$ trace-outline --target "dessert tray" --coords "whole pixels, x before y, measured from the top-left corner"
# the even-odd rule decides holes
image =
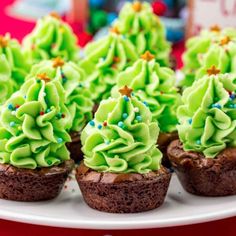
[[[155,210],[141,213],[131,214],[114,214],[99,212],[88,207],[83,200],[75,179],[68,180],[59,197],[53,200],[44,202],[28,203],[0,200],[0,218],[15,221],[41,225],[60,227],[87,229],[127,229],[150,228],[166,227],[206,222],[229,217],[236,215],[236,196],[224,197],[200,197],[189,194],[183,190],[175,174],[173,174],[167,197],[163,205],[159,208]]]

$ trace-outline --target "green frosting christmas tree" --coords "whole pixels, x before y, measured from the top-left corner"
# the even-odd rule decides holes
[[[142,55],[140,59],[135,62],[131,67],[128,67],[124,72],[120,72],[117,78],[117,86],[113,87],[112,93],[113,97],[118,95],[118,89],[126,85],[133,89],[133,92],[140,101],[144,101],[149,107],[152,113],[153,119],[158,122],[162,133],[168,133],[176,130],[176,126],[178,122],[176,115],[177,108],[180,103],[180,96],[177,92],[177,90],[175,87],[175,76],[174,72],[170,69],[166,67],[161,67],[155,60],[154,56],[148,51]]]
[[[97,171],[119,173],[128,173],[132,172],[141,173],[147,173],[152,170],[157,170],[160,168],[162,155],[160,151],[156,148],[156,143],[159,132],[159,128],[157,122],[154,122],[152,118],[152,114],[147,106],[133,95],[132,97],[132,90],[126,86],[120,90],[121,95],[117,98],[111,98],[102,101],[95,115],[94,119],[89,122],[82,133],[81,138],[83,146],[82,150],[85,158],[84,161],[85,165]]]
[[[38,75],[24,83],[19,91],[13,94],[2,107],[0,120],[1,124],[0,133],[0,163],[9,164],[19,168],[23,168],[34,169],[38,167],[48,167],[62,163],[69,158],[69,153],[66,148],[65,143],[70,141],[70,136],[65,130],[69,128],[71,121],[71,116],[69,111],[65,105],[65,101],[64,90],[61,84],[58,80],[52,80],[45,74],[38,74]]]
[[[182,99],[184,104],[179,107],[177,115],[180,123],[178,126],[179,137],[183,144],[185,151],[194,151],[201,152],[208,158],[214,158],[217,154],[228,146],[236,147],[236,101],[235,97],[236,87],[236,78],[234,74],[219,74],[220,70],[213,66],[207,70],[208,74],[194,82],[192,86],[185,89]]]
[[[37,75],[37,74],[46,73],[50,78],[54,80],[58,80],[62,85],[65,91],[65,103],[72,117],[72,122],[69,129],[70,133],[74,131],[79,132],[91,118],[92,116],[93,103],[91,98],[91,94],[88,88],[88,85],[85,80],[85,74],[83,70],[79,66],[72,62],[66,62],[59,57],[49,60],[45,60],[33,66],[30,74],[27,79],[29,79]]]
[[[235,72],[236,70],[235,61],[236,63],[236,30],[232,28],[228,28],[221,30],[218,26],[214,26],[207,30],[202,31],[200,35],[189,39],[186,44],[186,51],[183,56],[184,66],[183,71],[185,75],[185,79],[181,83],[181,87],[187,87],[191,85],[197,79],[201,77],[206,74],[206,70],[213,65],[220,69],[222,74],[223,73]]]
[[[115,24],[118,28],[120,32],[128,38],[134,45],[139,54],[142,55],[145,51],[149,50],[153,54],[154,54],[156,59],[160,64],[165,66],[169,65],[169,60],[171,48],[169,43],[167,42],[165,29],[159,18],[154,14],[151,7],[149,3],[145,2],[142,3],[138,1],[133,2],[135,3],[126,2],[121,10],[119,15],[118,20]]]
[[[81,67],[85,70],[90,87],[92,98],[98,104],[102,99],[110,96],[110,92],[111,88],[115,85],[116,81],[116,77],[118,72],[124,70],[128,66],[132,64],[139,57],[136,53],[135,49],[131,42],[122,35],[120,33],[116,27],[113,27],[108,35],[98,40],[87,45],[85,49],[85,56],[84,60],[80,62]]]
[[[53,58],[59,56],[66,60],[78,61],[79,57],[79,48],[77,45],[77,39],[75,35],[69,25],[62,21],[59,15],[55,13],[51,13],[51,14],[42,18],[38,20],[36,26],[31,33],[26,36],[23,41],[23,46],[25,55],[31,64],[37,63],[43,59],[48,59]]]
[[[0,70],[0,104],[1,104],[7,99],[8,99],[13,92],[19,89],[19,88],[22,84],[23,83],[28,71],[29,71],[29,65],[27,64],[22,52],[21,49],[20,45],[17,40],[11,38],[9,34],[4,35],[6,36],[0,36],[0,65],[1,63]]]

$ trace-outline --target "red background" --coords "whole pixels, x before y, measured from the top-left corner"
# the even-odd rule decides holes
[[[115,236],[120,235],[130,235],[143,236],[162,235],[160,236],[169,235],[173,235],[175,234],[183,236],[216,235],[214,236],[220,235],[229,236],[236,235],[235,222],[236,224],[236,217],[227,219],[208,223],[185,226],[169,228],[154,229],[142,230],[127,230],[125,231],[121,230],[117,231],[105,230],[84,230],[68,229],[49,227],[32,225],[1,220],[0,221],[0,236],[4,235],[5,236],[21,235],[28,236],[36,235],[45,236],[50,236],[54,235],[61,236],[67,235],[71,236],[78,235],[98,236],[109,235]],[[24,36],[24,35],[30,32],[35,24],[15,19],[6,15],[5,10],[6,6],[13,2],[12,0],[0,0],[0,34],[3,34],[7,32],[11,33],[12,37],[18,38],[20,41]],[[184,48],[183,43],[178,43],[180,44],[175,45],[173,54],[177,57],[178,67],[181,67],[182,63],[180,57],[182,53]]]

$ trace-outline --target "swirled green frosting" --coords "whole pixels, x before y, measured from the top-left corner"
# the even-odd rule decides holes
[[[222,74],[216,75],[206,76],[194,82],[192,86],[185,89],[182,99],[184,104],[178,108],[177,115],[180,123],[177,127],[180,138],[186,151],[192,150],[193,151],[201,152],[208,158],[214,158],[217,154],[228,146],[236,146],[236,101],[235,97],[236,87],[236,76],[232,74]]]
[[[90,90],[92,95],[92,99],[96,102],[98,102],[105,98],[109,97],[111,88],[115,85],[116,81],[116,77],[117,73],[133,63],[138,57],[134,47],[130,41],[118,33],[111,33],[110,34],[101,39],[94,42],[88,44],[85,49],[85,58],[80,64],[85,71],[87,75],[87,79],[90,85]]]
[[[25,55],[28,59],[31,64],[37,63],[43,59],[48,59],[53,58],[59,56],[66,60],[78,61],[79,57],[78,55],[79,49],[77,45],[77,39],[75,35],[69,25],[64,22],[56,17],[49,15],[38,20],[36,26],[31,33],[26,36],[23,40],[23,47]]]
[[[1,91],[0,98],[0,103],[4,102],[14,91],[18,90],[21,85],[23,84],[25,77],[27,74],[29,70],[29,64],[27,64],[26,60],[23,55],[20,45],[17,40],[11,38],[9,34],[4,35],[6,36],[0,36],[0,59],[1,63],[0,72],[0,80],[2,81],[0,85],[0,93]]]
[[[157,123],[152,121],[152,115],[149,109],[144,104],[134,97],[129,98],[125,96],[117,99],[111,98],[101,102],[93,120],[89,122],[83,131],[81,137],[83,146],[82,150],[85,158],[84,161],[85,165],[97,171],[105,172],[124,173],[134,172],[141,173],[146,173],[152,170],[156,170],[160,168],[162,155],[160,151],[156,148],[156,141],[158,136],[159,130]]]
[[[186,51],[183,56],[184,66],[183,70],[185,75],[185,79],[181,82],[181,86],[186,87],[191,86],[194,80],[201,77],[206,74],[206,70],[211,66],[214,65],[221,70],[222,73],[235,72],[236,70],[235,62],[236,60],[236,30],[231,28],[227,28],[223,30],[206,30],[202,31],[200,35],[191,38],[187,41],[186,46]]]
[[[14,81],[11,77],[11,70],[9,62],[7,60],[5,55],[2,55],[0,54],[0,92],[0,104],[1,104],[11,96],[11,95],[15,90],[17,86],[16,81]]]
[[[33,66],[28,79],[41,73],[45,73],[51,78],[59,81],[62,85],[65,90],[65,98],[66,102],[65,103],[72,117],[71,122],[72,120],[71,126],[69,130],[72,131],[80,131],[92,117],[93,101],[92,103],[91,94],[85,81],[85,75],[83,70],[79,66],[72,62],[63,62],[60,58],[56,58],[52,60],[45,60]],[[62,62],[62,66],[55,66],[55,64],[58,60]]]
[[[163,25],[160,21],[158,17],[154,14],[151,7],[149,3],[146,2],[142,3],[137,2],[131,3],[127,2],[129,3],[125,3],[119,14],[117,22],[115,23],[122,34],[124,34],[134,44],[136,49],[140,55],[144,53],[147,49],[153,54],[154,54],[156,59],[160,64],[165,66],[169,65],[169,58],[171,49],[170,45],[171,44],[167,42],[165,29]],[[136,9],[135,4],[140,4],[140,9]]]
[[[70,141],[70,135],[64,130],[69,126],[71,117],[69,111],[64,104],[65,101],[64,90],[59,82],[55,80],[47,83],[43,80],[34,78],[25,82],[19,91],[13,94],[2,107],[1,116],[0,141],[0,163],[10,164],[19,168],[23,168],[34,169],[38,167],[48,167],[62,163],[69,158],[69,154],[64,143]],[[60,114],[64,114],[63,118],[61,118]]]
[[[178,122],[176,115],[177,108],[180,103],[180,96],[177,92],[177,90],[175,87],[175,77],[174,72],[170,69],[165,67],[161,67],[155,60],[148,61],[143,59],[139,59],[134,65],[128,68],[124,71],[120,73],[117,78],[117,85],[112,91],[112,96],[117,96],[118,89],[126,85],[133,89],[135,96],[141,100],[146,102],[151,110],[152,114],[154,120],[158,121],[161,132],[171,132],[176,130],[176,126]]]

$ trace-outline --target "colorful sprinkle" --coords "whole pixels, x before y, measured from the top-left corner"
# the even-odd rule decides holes
[[[40,113],[41,117],[42,116],[45,114],[42,110]]]
[[[17,104],[18,105],[15,105],[16,110],[17,109],[21,106]]]
[[[46,111],[46,113],[49,113],[51,110],[49,107]]]
[[[98,129],[102,129],[102,125],[100,123],[98,126]]]
[[[58,138],[57,141],[58,143],[62,143],[63,141],[63,139],[62,138]]]
[[[10,123],[10,127],[14,127],[15,126],[15,122],[13,121],[11,122]]]
[[[196,143],[198,145],[202,144],[201,143],[201,140],[197,140]]]
[[[81,83],[79,83],[78,87],[82,88],[83,86],[83,84]]]
[[[103,124],[104,127],[108,126],[107,125],[107,121],[104,121]]]
[[[123,119],[125,119],[129,116],[128,115],[127,113],[123,113],[122,116]]]
[[[230,95],[230,99],[233,100],[235,99],[235,94],[233,93],[231,94]]]
[[[119,121],[118,124],[119,127],[122,128],[124,127],[124,123],[121,121]]]
[[[135,113],[139,112],[139,108],[137,107],[135,107],[134,110]]]
[[[65,118],[65,114],[62,114],[62,118]]]
[[[15,107],[11,104],[9,104],[8,107],[9,110],[13,110],[14,108]]]
[[[90,123],[89,124],[94,127],[95,126],[95,122],[92,120],[88,122]]]
[[[212,104],[212,108],[216,108],[221,109],[221,105],[217,103],[216,104]]]
[[[109,139],[108,141],[107,139],[105,142],[106,145],[109,145],[110,143]]]
[[[192,118],[190,118],[189,120],[188,118],[188,122],[191,126],[192,122]]]
[[[129,96],[128,98],[125,94],[124,99],[127,103],[129,100]]]
[[[148,107],[149,106],[147,102],[144,101],[143,104]]]
[[[142,117],[140,116],[136,116],[136,120],[140,122],[141,120],[142,122]]]

